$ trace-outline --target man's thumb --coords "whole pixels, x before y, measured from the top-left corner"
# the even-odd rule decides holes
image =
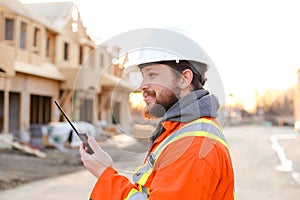
[[[88,137],[88,143],[93,150],[95,151],[99,151],[100,150],[101,151],[102,150],[99,146],[96,140],[92,137]]]

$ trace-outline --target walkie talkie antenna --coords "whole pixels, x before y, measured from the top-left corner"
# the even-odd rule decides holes
[[[76,133],[79,137],[83,143],[85,147],[87,147],[89,153],[92,154],[94,153],[93,149],[90,146],[87,141],[88,139],[88,135],[85,133],[79,133],[71,121],[65,113],[61,107],[56,100],[54,102],[61,112],[71,126],[72,128]]]
[[[78,136],[79,134],[79,133],[71,121],[65,113],[61,107],[57,102],[56,99],[54,102],[64,116],[67,120],[68,122],[76,133]]]

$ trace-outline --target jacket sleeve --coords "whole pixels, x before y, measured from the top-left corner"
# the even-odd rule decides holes
[[[136,186],[133,184],[131,182],[128,178],[120,174],[114,169],[112,167],[108,167],[99,178],[95,185],[91,194],[90,197],[91,200],[106,200],[113,199],[120,200],[125,198],[132,189],[133,191]]]

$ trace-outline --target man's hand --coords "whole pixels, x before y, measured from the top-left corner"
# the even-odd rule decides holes
[[[82,143],[79,150],[81,157],[81,159],[85,168],[89,171],[97,178],[99,178],[106,168],[112,166],[113,164],[113,162],[111,158],[108,153],[103,150],[97,143],[95,139],[93,137],[89,137],[88,140],[88,142],[91,148],[93,149],[94,153],[93,155],[89,154],[83,144]]]

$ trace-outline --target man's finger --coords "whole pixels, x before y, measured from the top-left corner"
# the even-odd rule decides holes
[[[86,150],[85,149],[84,145],[82,143],[79,148],[79,154],[80,152],[82,158],[82,156],[86,156],[86,154],[88,154]]]
[[[89,137],[88,139],[88,143],[93,150],[96,151],[100,151],[98,150],[103,151],[100,147],[97,142],[93,137]]]
[[[79,148],[80,158],[81,156],[81,162],[82,160],[84,167],[85,165],[86,155],[87,153],[84,149],[83,145],[81,144]]]

